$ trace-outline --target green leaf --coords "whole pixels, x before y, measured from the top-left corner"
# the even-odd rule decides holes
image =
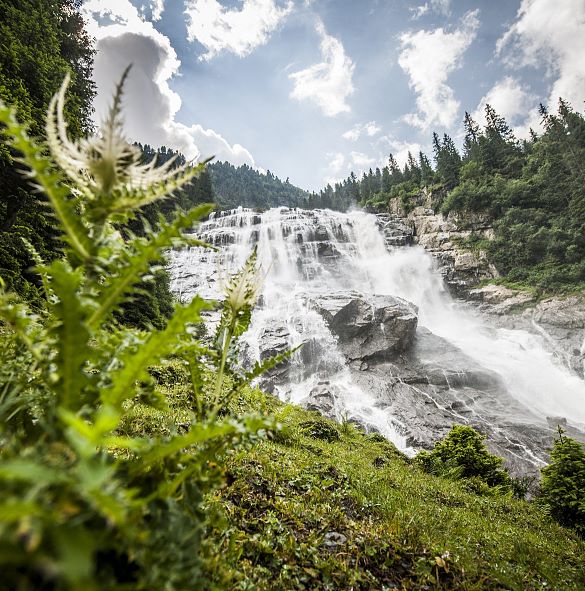
[[[60,406],[70,409],[78,409],[83,405],[82,394],[83,389],[89,382],[88,376],[84,371],[84,366],[89,359],[91,352],[89,345],[90,334],[86,326],[86,312],[79,293],[82,280],[81,270],[73,271],[65,261],[56,261],[47,269],[52,279],[51,284],[57,299],[51,307],[57,322],[52,331],[56,338],[57,355],[55,359],[58,380],[57,384],[60,397]]]
[[[8,481],[20,481],[38,484],[42,483],[47,485],[66,480],[66,477],[61,473],[30,460],[15,459],[0,464],[0,479]]]
[[[210,305],[197,295],[189,304],[182,306],[177,306],[165,329],[161,331],[152,331],[144,342],[139,346],[138,350],[131,349],[124,352],[120,359],[122,367],[110,373],[112,382],[111,386],[102,390],[101,396],[104,403],[117,407],[125,400],[133,396],[135,392],[135,383],[146,375],[147,367],[157,361],[169,351],[184,332],[189,324],[200,322],[200,312],[205,309],[210,309]]]
[[[182,236],[182,232],[193,227],[195,222],[208,215],[212,210],[214,206],[210,204],[204,204],[186,213],[179,214],[173,222],[164,226],[161,231],[144,242],[137,239],[139,246],[135,254],[127,255],[120,264],[124,265],[119,274],[114,277],[107,278],[108,282],[99,297],[100,305],[91,316],[88,323],[91,328],[95,328],[120,304],[122,299],[140,279],[143,274],[148,270],[151,263],[162,258],[164,249],[174,246],[174,241]],[[208,246],[200,241],[198,246]]]
[[[26,517],[37,516],[42,515],[45,511],[35,503],[28,501],[18,501],[13,499],[6,502],[0,503],[0,522],[9,523],[17,522]]]

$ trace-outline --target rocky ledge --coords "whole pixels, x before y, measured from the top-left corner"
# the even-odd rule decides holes
[[[563,298],[548,298],[536,302],[532,294],[496,285],[490,285],[471,290],[468,298],[473,301],[483,313],[489,314],[496,325],[512,328],[520,328],[537,333],[543,336],[546,344],[565,365],[581,377],[585,379],[585,293],[570,296]]]
[[[413,341],[417,325],[417,307],[400,298],[384,295],[366,295],[355,292],[342,292],[324,295],[315,298],[307,297],[308,304],[324,318],[332,333],[338,336],[341,350],[349,361],[379,359],[387,359],[406,349]]]
[[[405,234],[404,228],[408,228],[409,235],[401,238],[397,245],[418,244],[434,256],[439,263],[439,268],[451,293],[458,297],[465,297],[470,289],[476,286],[483,280],[497,278],[499,274],[494,266],[490,264],[484,251],[472,252],[462,247],[461,242],[472,234],[487,238],[493,237],[493,229],[488,218],[481,214],[467,214],[463,216],[454,212],[446,216],[436,212],[435,199],[430,192],[422,191],[415,208],[407,212],[399,199],[391,199],[389,203],[389,215],[383,213],[379,216],[384,234],[395,232],[398,236]],[[397,226],[392,230],[386,226]],[[387,240],[387,244],[392,244],[391,240]],[[386,220],[391,221],[385,225]]]

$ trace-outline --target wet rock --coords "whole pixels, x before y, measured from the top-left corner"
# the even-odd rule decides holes
[[[385,359],[393,357],[408,348],[413,341],[417,324],[417,310],[415,306],[399,298],[382,295],[366,295],[355,292],[339,292],[312,298],[310,303],[323,317],[334,334],[338,336],[341,349],[349,360]]]
[[[336,259],[340,257],[340,253],[331,242],[320,242],[317,246],[317,253],[320,258],[332,258]]]
[[[338,389],[334,386],[331,385],[329,381],[321,381],[316,387],[312,389],[308,397],[304,402],[303,405],[306,409],[320,412],[323,415],[329,418],[333,418],[335,415],[335,401],[338,394]]]
[[[289,339],[290,335],[288,329],[284,323],[264,328],[260,334],[258,343],[260,351],[260,360],[262,361],[283,353],[289,349]],[[287,381],[290,370],[290,359],[286,359],[265,373],[261,379],[261,384],[264,389],[269,392],[274,392],[276,386]]]
[[[266,327],[261,333],[259,339],[260,359],[264,360],[279,354],[283,353],[289,349],[289,340],[290,334],[288,329],[284,323],[283,324]]]
[[[504,286],[491,284],[486,286],[469,291],[468,298],[472,301],[479,302],[481,310],[498,315],[507,314],[525,307],[529,304],[534,301],[534,297],[529,293],[510,289]]]
[[[318,225],[314,230],[313,236],[313,240],[316,241],[326,241],[330,238],[327,230],[325,226],[321,225]]]

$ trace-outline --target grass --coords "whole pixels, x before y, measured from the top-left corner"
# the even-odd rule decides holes
[[[275,416],[283,427],[242,451],[225,457],[225,486],[206,500],[209,519],[206,545],[207,569],[214,590],[346,590],[395,589],[534,590],[538,589],[585,590],[585,541],[553,522],[537,504],[505,497],[481,496],[465,490],[463,484],[425,474],[381,436],[364,434],[349,423],[339,425],[301,408],[283,404],[270,396],[251,389],[231,404],[230,412],[246,412],[252,409]],[[132,422],[125,428],[149,433],[185,421],[190,417],[188,388],[183,369],[172,361],[159,378],[158,390],[167,394],[171,402],[169,411],[150,411],[136,402]]]

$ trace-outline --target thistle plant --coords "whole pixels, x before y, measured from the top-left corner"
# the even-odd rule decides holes
[[[13,294],[0,292],[0,314],[10,348],[19,350],[17,369],[0,396],[0,566],[3,582],[11,588],[29,589],[47,586],[58,589],[134,588],[167,589],[197,588],[200,580],[198,547],[205,519],[201,503],[204,492],[219,482],[217,469],[207,468],[229,447],[273,425],[257,415],[216,419],[220,410],[238,388],[278,360],[258,364],[250,373],[231,368],[228,357],[248,325],[257,290],[255,254],[229,285],[220,325],[220,346],[206,346],[192,337],[204,311],[215,305],[198,297],[185,304],[178,304],[164,329],[139,332],[118,325],[115,312],[143,288],[153,264],[164,262],[164,251],[172,247],[208,246],[183,234],[211,212],[212,204],[179,213],[171,223],[161,216],[159,230],[147,229],[145,237],[122,237],[117,227],[137,214],[140,207],[168,196],[200,174],[206,163],[176,167],[172,161],[158,168],[154,161],[143,164],[139,150],[124,138],[121,105],[125,71],[99,135],[74,142],[68,136],[64,113],[68,76],[49,105],[44,146],[32,140],[11,109],[0,103],[0,123],[4,125],[4,136],[27,175],[47,201],[39,201],[39,207],[48,205],[65,243],[62,256],[48,265],[32,252],[46,295],[46,310],[35,312]],[[147,404],[164,407],[166,403],[153,389],[148,368],[170,356],[178,356],[189,367],[196,403],[187,431],[156,438],[125,436],[117,430],[138,395]],[[227,389],[225,375],[231,375]]]

